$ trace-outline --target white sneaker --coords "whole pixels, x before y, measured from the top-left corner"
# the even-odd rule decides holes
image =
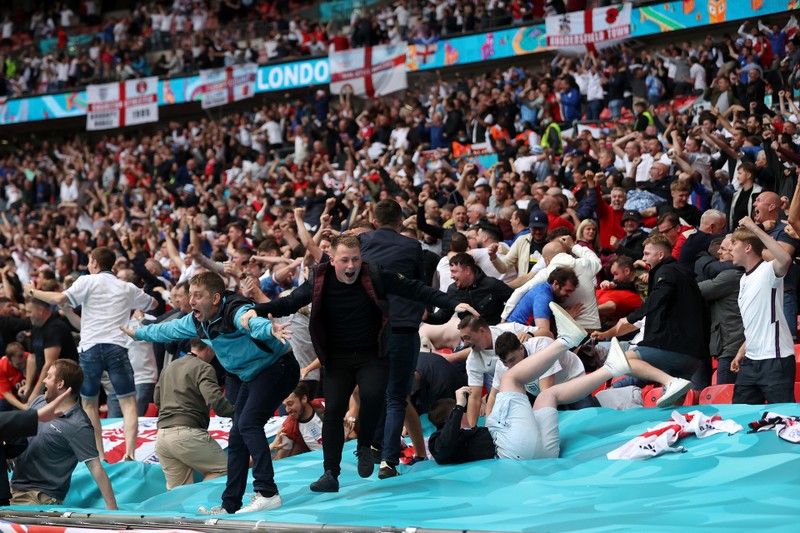
[[[588,339],[588,332],[572,318],[566,310],[554,302],[550,302],[549,306],[554,316],[558,333],[558,337],[564,339],[567,343],[569,349],[572,349],[580,345]]]
[[[204,506],[198,508],[197,514],[206,515],[216,515],[229,514],[225,508],[220,505],[214,506],[209,509]]]
[[[667,407],[673,405],[679,398],[687,393],[691,387],[691,382],[681,378],[673,378],[667,385],[663,387],[663,393],[656,403],[657,407]]]
[[[617,338],[612,338],[610,348],[606,357],[603,367],[610,371],[613,378],[616,378],[630,373],[631,369],[629,362],[625,353],[621,347]]]
[[[271,497],[263,497],[260,493],[256,493],[250,503],[244,507],[238,510],[235,514],[263,511],[271,510],[282,506],[282,499],[278,493]]]

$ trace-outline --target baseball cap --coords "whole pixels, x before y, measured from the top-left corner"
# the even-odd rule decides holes
[[[634,220],[640,224],[642,223],[642,218],[640,213],[633,210],[629,210],[624,212],[622,219],[622,222],[625,222],[627,220]]]
[[[540,210],[535,211],[531,212],[529,222],[529,227],[534,228],[547,228],[549,225],[549,221],[547,216],[544,212]]]

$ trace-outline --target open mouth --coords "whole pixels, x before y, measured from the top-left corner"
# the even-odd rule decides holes
[[[355,277],[355,272],[347,271],[345,273],[345,277],[349,280],[353,280]]]

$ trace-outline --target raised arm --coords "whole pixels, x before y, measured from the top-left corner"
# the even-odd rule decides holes
[[[771,253],[774,258],[771,262],[776,276],[783,277],[787,274],[792,262],[792,257],[779,243],[765,232],[749,217],[745,217],[740,220],[740,225],[753,232],[764,245],[767,250]]]

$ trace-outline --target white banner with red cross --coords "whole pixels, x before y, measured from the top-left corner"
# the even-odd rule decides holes
[[[254,63],[248,63],[237,65],[232,65],[224,68],[201,70],[200,77],[202,90],[201,105],[203,109],[219,106],[253,97],[255,93],[255,87],[258,65]]]
[[[582,54],[613,46],[631,36],[631,3],[602,8],[591,9],[546,17],[545,22],[548,48],[555,49],[566,54]]]
[[[155,446],[157,434],[157,417],[138,417],[138,434],[135,455],[135,459],[140,462],[155,464],[159,462],[158,458],[155,452]],[[125,441],[123,427],[123,421],[121,420],[103,425],[102,430],[102,437],[106,460],[110,463],[121,461],[125,453]],[[225,450],[228,446],[229,435],[232,425],[232,419],[225,417],[211,417],[208,430],[212,438]],[[274,437],[281,428],[286,416],[271,417],[264,428],[266,436],[270,438]]]
[[[88,107],[86,128],[90,131],[116,128],[144,124],[158,121],[159,116],[158,107],[158,76],[97,85],[89,85],[86,90]]]
[[[352,94],[356,96],[369,98],[390,94],[407,88],[406,60],[407,44],[403,44],[368,47],[331,53],[329,57],[330,69],[330,90],[332,94]]]

